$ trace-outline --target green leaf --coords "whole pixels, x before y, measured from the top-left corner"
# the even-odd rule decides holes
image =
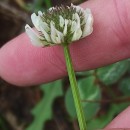
[[[7,123],[6,125],[6,121],[0,114],[0,130],[8,130]]]
[[[93,119],[87,122],[88,130],[102,129],[103,128],[111,122],[113,118],[123,110],[130,104],[128,103],[122,103],[120,104],[112,104],[106,114],[103,115],[99,117]]]
[[[126,60],[124,61],[118,62],[114,64],[101,68],[97,70],[97,75],[100,80],[106,85],[110,85],[116,83],[125,73],[128,69],[128,61]]]
[[[41,89],[44,93],[43,99],[42,99],[32,111],[33,117],[34,115],[34,119],[33,121],[28,128],[25,129],[28,130],[43,130],[45,122],[50,119],[52,118],[52,105],[55,98],[63,95],[62,87],[62,83],[61,80],[57,80],[59,81],[54,81],[56,82],[41,85],[40,89],[41,87]]]
[[[33,0],[33,2],[23,5],[22,4],[22,8],[23,8],[28,11],[31,11],[37,13],[39,10],[43,12],[45,11],[52,6],[51,0]]]
[[[80,93],[81,99],[84,100],[100,100],[101,98],[101,92],[99,86],[94,83],[95,79],[95,77],[93,76],[89,76],[91,77],[85,78],[83,79],[78,81],[78,85]],[[84,109],[84,113],[87,120],[91,119],[94,115],[95,116],[98,111],[100,107],[100,104],[98,103],[92,103],[85,101],[87,102],[83,102],[82,104]],[[72,118],[76,118],[76,113],[73,100],[72,95],[70,87],[67,91],[65,98],[66,107],[68,112]]]
[[[87,124],[88,130],[93,130],[103,128],[113,119],[113,116],[114,114],[112,109],[110,109],[106,114],[100,117],[96,118],[93,119],[87,122]]]
[[[130,96],[130,77],[128,78],[124,78],[126,79],[121,80],[121,82],[119,82],[119,89],[124,95],[129,96]]]
[[[123,111],[123,110],[129,106],[129,101],[127,102],[125,102],[117,104],[113,104],[111,105],[111,109],[112,109],[115,115],[114,116],[118,115],[119,113]]]
[[[52,6],[51,0],[45,0],[45,3],[48,9],[49,8]]]
[[[78,72],[76,72],[76,76],[92,76],[94,74],[94,70],[89,70],[91,71]]]
[[[130,74],[130,57],[128,60],[129,68],[128,66],[128,71]]]

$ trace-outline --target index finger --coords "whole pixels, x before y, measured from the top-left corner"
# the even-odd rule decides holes
[[[130,39],[128,35],[130,27],[130,13],[129,15],[130,7],[129,0],[111,0],[107,1],[101,0],[92,0],[94,1],[89,1],[81,5],[84,8],[88,7],[91,9],[94,16],[94,32],[89,36],[74,43],[70,47],[71,54],[73,61],[75,71],[80,71],[92,69],[99,67],[130,57]],[[1,48],[0,53],[0,76],[9,82],[17,85],[22,86],[33,85],[52,81],[63,77],[67,74],[65,62],[63,52],[63,48],[60,46],[49,47],[43,48],[38,48],[31,45],[30,40],[26,35],[27,34],[23,34],[11,41]]]

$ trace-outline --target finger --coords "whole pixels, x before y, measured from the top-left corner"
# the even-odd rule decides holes
[[[130,5],[129,0],[111,0],[107,1],[101,0],[93,0],[82,4],[82,7],[86,8],[87,7],[91,8],[92,12],[94,16],[94,32],[89,36],[71,45],[70,49],[72,57],[75,70],[78,71],[86,70],[96,68],[105,65],[130,57],[130,39],[129,35],[130,23],[130,15],[129,13],[130,9]],[[67,75],[64,57],[63,53],[63,49],[61,46],[57,46],[44,48],[38,48],[31,45],[30,40],[26,35],[27,34],[23,34],[11,41],[1,48],[0,53],[0,74],[2,78],[11,83],[21,86],[33,85],[47,82],[58,79],[66,75]]]
[[[130,107],[129,107],[125,110],[114,119],[105,129],[105,130],[109,129],[108,130],[111,128],[123,128],[121,129],[126,128],[130,128]]]

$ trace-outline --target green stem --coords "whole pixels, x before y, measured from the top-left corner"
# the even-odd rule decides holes
[[[68,46],[64,46],[64,54],[65,56],[67,69],[69,77],[71,87],[73,96],[76,109],[78,119],[80,130],[87,130],[86,127],[86,122],[84,114],[82,105],[79,92],[78,88],[78,84],[77,83],[75,73],[73,67],[71,58]]]

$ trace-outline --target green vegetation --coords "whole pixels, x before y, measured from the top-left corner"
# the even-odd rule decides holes
[[[130,61],[128,60],[124,60],[108,66],[86,72],[78,72],[77,75],[79,89],[82,100],[82,104],[85,112],[86,121],[88,129],[93,130],[98,128],[102,128],[108,124],[113,118],[129,105],[130,87],[130,79],[129,75],[130,71],[129,72],[130,66]],[[55,98],[59,97],[60,96],[64,96],[65,103],[66,109],[67,110],[69,115],[70,115],[70,119],[69,119],[72,123],[76,118],[76,113],[73,100],[71,91],[70,86],[67,87],[67,91],[63,92],[63,87],[65,87],[65,85],[61,83],[64,82],[64,78],[63,80],[59,80],[48,84],[43,85],[40,87],[44,94],[43,98],[32,111],[32,112],[34,116],[34,120],[26,130],[32,130],[37,129],[42,130],[43,126],[44,126],[46,121],[49,119],[53,118],[52,108],[52,104]],[[107,106],[103,108],[102,107],[102,106]]]

